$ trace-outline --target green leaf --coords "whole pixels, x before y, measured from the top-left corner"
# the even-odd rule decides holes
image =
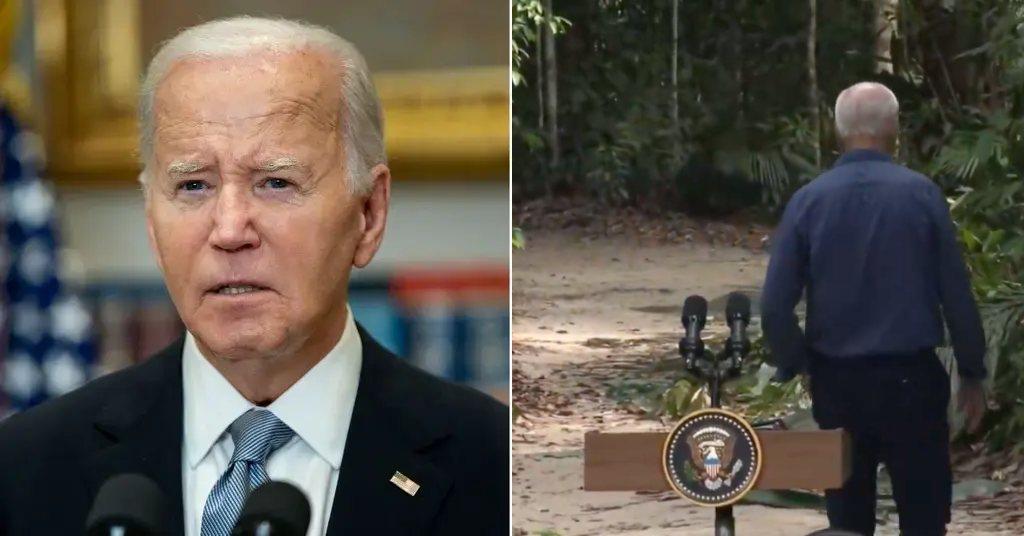
[[[511,242],[513,249],[517,249],[520,250],[525,249],[526,245],[525,235],[521,229],[517,227],[512,227]]]

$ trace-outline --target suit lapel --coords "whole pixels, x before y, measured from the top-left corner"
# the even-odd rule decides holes
[[[169,510],[171,534],[183,534],[182,457],[181,453],[183,426],[181,356],[183,337],[139,367],[135,383],[126,388],[105,405],[93,424],[103,446],[87,461],[86,476],[90,497],[94,497],[100,486],[111,476],[124,473],[140,473],[152,479],[165,494]]]
[[[451,477],[429,460],[429,447],[443,440],[448,433],[437,416],[431,416],[427,410],[420,416],[410,415],[411,408],[429,407],[416,399],[417,393],[404,388],[400,375],[395,373],[395,359],[360,328],[364,351],[359,385],[326,536],[339,536],[345,534],[420,534],[427,532],[452,484]],[[419,489],[412,495],[390,481],[397,471],[418,485]]]
[[[417,400],[415,386],[406,382],[408,373],[401,369],[396,359],[359,327],[364,349],[360,380],[327,532],[328,536],[347,534],[420,534],[428,531],[452,484],[452,478],[430,460],[430,447],[444,441],[449,433],[444,418],[429,411],[429,402]],[[103,446],[88,459],[85,474],[90,497],[94,497],[100,486],[111,476],[124,473],[138,473],[148,476],[162,489],[170,506],[170,535],[183,535],[182,450],[183,416],[181,357],[184,337],[140,366],[133,383],[109,401],[95,419],[94,426]],[[412,496],[390,481],[397,471],[420,486]]]

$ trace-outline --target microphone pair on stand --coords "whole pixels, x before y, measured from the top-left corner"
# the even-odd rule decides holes
[[[144,476],[136,474],[122,474],[110,478],[100,488],[87,519],[87,536],[154,536],[169,533],[165,497],[156,484]],[[305,536],[310,520],[310,504],[302,491],[288,483],[271,481],[253,491],[246,501],[231,536]]]
[[[725,354],[730,360],[729,369],[738,374],[744,356],[749,352],[751,346],[746,333],[751,317],[751,303],[749,297],[739,292],[729,293],[726,306],[725,317],[730,329],[730,335],[725,344]],[[703,355],[705,347],[699,332],[706,326],[708,303],[704,297],[697,295],[690,295],[684,302],[682,313],[682,322],[685,332],[684,338],[680,340],[679,346],[680,354],[683,358],[687,369],[696,368],[697,362]]]

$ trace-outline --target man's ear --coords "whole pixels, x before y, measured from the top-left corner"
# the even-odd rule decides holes
[[[379,164],[371,170],[372,182],[372,187],[369,193],[361,202],[361,219],[363,223],[363,233],[356,247],[353,262],[354,267],[362,268],[369,264],[379,248],[384,235],[390,199],[391,177],[389,168],[384,164]]]

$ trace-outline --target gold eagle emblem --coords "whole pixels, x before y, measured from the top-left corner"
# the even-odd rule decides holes
[[[693,432],[686,440],[690,448],[690,455],[697,477],[709,490],[716,490],[723,485],[729,486],[733,475],[737,474],[742,466],[742,459],[733,464],[734,450],[736,439],[733,434],[723,428],[716,426],[706,426]]]

